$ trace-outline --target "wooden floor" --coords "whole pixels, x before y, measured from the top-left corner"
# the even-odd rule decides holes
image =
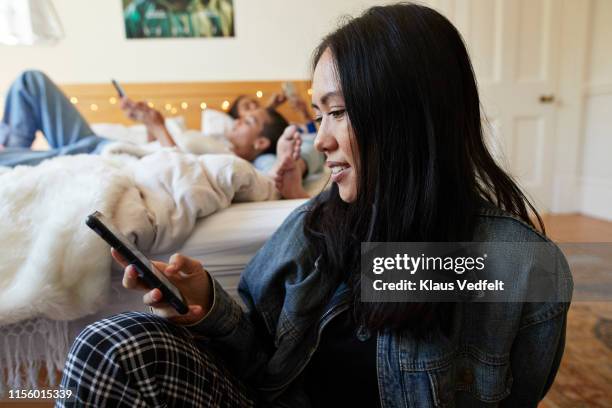
[[[570,308],[568,322],[566,347],[561,366],[551,390],[539,408],[612,408],[612,302],[593,302],[575,301]],[[557,215],[543,217],[548,236],[558,242],[612,242],[612,223],[579,215]],[[51,407],[53,403],[16,403],[0,401],[0,407],[31,408]]]
[[[594,302],[574,301],[570,307],[567,332],[566,347],[559,371],[551,390],[539,408],[581,408],[585,407],[606,408],[612,407],[612,302]],[[556,242],[612,242],[612,223],[578,215],[559,215],[544,217],[547,234]]]

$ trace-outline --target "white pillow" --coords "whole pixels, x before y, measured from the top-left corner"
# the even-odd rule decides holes
[[[174,139],[181,151],[198,155],[207,154],[231,154],[230,145],[225,139],[210,137],[204,137],[200,131],[190,130],[181,133],[180,135],[174,137]]]
[[[108,139],[124,142],[129,142],[139,144],[143,144],[147,142],[147,134],[145,126],[141,124],[137,125],[127,126],[121,124],[107,123],[95,123],[90,125],[95,134]],[[165,123],[170,134],[174,137],[179,137],[182,133],[186,131],[185,120],[181,115],[176,117],[166,118]]]
[[[216,138],[224,138],[224,135],[228,133],[232,128],[234,124],[234,119],[229,115],[224,112],[212,109],[206,109],[202,111],[201,122],[201,130],[204,135]]]

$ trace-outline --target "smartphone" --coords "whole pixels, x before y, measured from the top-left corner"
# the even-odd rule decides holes
[[[111,82],[112,84],[115,88],[120,98],[123,98],[126,94],[123,88],[122,87],[115,79],[111,79]]]
[[[291,82],[284,82],[282,85],[283,92],[284,92],[287,97],[288,98],[292,98],[296,96],[296,92],[294,84]]]
[[[145,257],[124,235],[120,233],[110,220],[101,213],[97,211],[88,216],[85,224],[93,230],[112,247],[130,264],[134,265],[139,276],[149,287],[160,289],[163,295],[163,300],[171,305],[181,314],[185,314],[189,311],[186,303],[178,288],[171,283],[162,272],[157,269],[152,262]]]

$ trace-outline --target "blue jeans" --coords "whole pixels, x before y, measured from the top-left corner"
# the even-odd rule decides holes
[[[4,145],[6,149],[0,151],[0,166],[35,165],[46,159],[62,155],[69,155],[87,153],[96,153],[107,140],[95,135],[86,121],[56,85],[43,73],[39,71],[25,71],[12,84],[6,98],[3,118],[0,124],[0,144]],[[37,131],[42,131],[50,146],[50,150],[42,151],[34,151],[30,149]]]

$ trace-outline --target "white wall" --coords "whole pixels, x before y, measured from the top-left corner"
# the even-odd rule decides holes
[[[369,5],[391,3],[380,0],[234,0],[236,38],[199,39],[126,40],[123,25],[121,0],[53,0],[66,32],[66,38],[55,47],[12,47],[0,45],[0,94],[3,94],[12,79],[21,71],[28,68],[43,69],[58,82],[69,83],[106,82],[111,76],[123,82],[172,81],[307,79],[309,75],[308,64],[311,53],[324,34],[333,30],[340,15],[348,13],[357,14]]]
[[[593,0],[589,68],[585,89],[585,125],[582,161],[581,183],[582,191],[581,209],[583,213],[612,220],[612,49],[610,45],[612,41],[612,1],[606,0]]]

